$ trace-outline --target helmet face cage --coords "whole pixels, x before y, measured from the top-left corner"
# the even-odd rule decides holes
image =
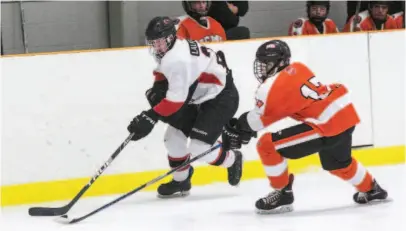
[[[207,15],[211,5],[211,1],[185,1],[188,9],[191,12],[196,13],[202,16],[206,16]],[[196,9],[196,5],[197,6],[201,7],[202,6],[198,4],[202,4],[205,3],[206,5],[206,7],[204,8],[200,8]]]
[[[146,38],[146,44],[149,48],[150,52],[159,63],[161,58],[162,59],[165,54],[172,48],[175,42],[176,38],[176,30],[175,26],[179,21],[176,19],[172,19],[168,17],[156,17],[151,20],[147,27],[145,34]]]
[[[284,42],[280,40],[274,40],[265,43],[258,48],[255,61],[254,62],[254,74],[260,83],[262,83],[268,78],[273,76],[290,64],[290,59],[291,55],[289,46]]]
[[[260,83],[262,83],[268,78],[272,76],[277,72],[276,63],[271,61],[269,62],[264,62],[260,60],[257,57],[254,62],[254,74],[257,79]]]
[[[169,35],[169,36],[157,39],[151,40],[147,40],[146,42],[149,47],[149,50],[152,55],[156,57],[154,58],[161,59],[167,53],[172,46],[175,39],[174,40],[174,35]]]

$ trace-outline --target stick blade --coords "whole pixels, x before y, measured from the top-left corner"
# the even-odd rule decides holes
[[[28,212],[30,216],[60,216],[66,213],[67,212],[65,207],[56,208],[44,207],[31,207],[33,208],[29,208]]]

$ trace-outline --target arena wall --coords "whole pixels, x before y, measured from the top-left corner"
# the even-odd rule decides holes
[[[155,64],[145,47],[84,52],[8,56],[2,57],[2,97],[1,206],[71,199],[128,135],[126,128],[133,117],[149,107],[143,93],[152,85],[152,70]],[[405,162],[405,30],[386,32],[358,33],[321,36],[280,37],[290,45],[294,61],[300,61],[310,66],[319,78],[327,82],[339,82],[347,85],[362,121],[354,133],[354,155],[367,166],[377,165],[400,164]],[[126,192],[168,170],[166,152],[163,143],[164,124],[160,123],[147,138],[129,144],[85,196],[96,196]],[[240,105],[236,116],[254,107],[254,94],[258,84],[252,72],[255,49],[269,38],[211,44],[207,46],[225,51],[228,65],[232,68],[235,81],[240,93]],[[245,159],[243,180],[261,178],[265,176],[255,149],[256,139],[242,149]],[[194,186],[227,181],[226,169],[217,169],[196,162],[197,170],[193,180]],[[304,159],[288,162],[293,173],[320,170],[317,154]],[[292,120],[286,118],[266,130],[273,131],[295,124]],[[158,183],[146,189],[155,190]]]

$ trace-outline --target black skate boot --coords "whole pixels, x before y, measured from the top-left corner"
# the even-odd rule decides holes
[[[289,183],[287,186],[280,190],[276,190],[272,192],[265,197],[258,200],[255,205],[257,209],[257,212],[261,214],[280,213],[288,212],[293,211],[293,207],[292,205],[294,201],[294,197],[292,189],[293,179],[294,181],[294,176],[290,173],[289,179]]]
[[[233,186],[237,186],[239,183],[241,179],[242,174],[243,162],[242,153],[239,151],[235,150],[233,151],[235,154],[235,161],[232,166],[231,166],[227,169],[228,173],[228,180],[229,184]]]
[[[161,198],[168,198],[181,197],[188,196],[191,188],[191,179],[194,172],[194,170],[192,166],[190,166],[189,171],[189,175],[187,179],[183,181],[180,182],[173,180],[167,183],[161,184],[158,188],[158,197]]]
[[[366,204],[372,201],[376,200],[381,201],[379,200],[384,200],[386,199],[388,195],[386,191],[380,187],[378,183],[377,183],[375,179],[373,182],[373,186],[371,190],[367,192],[358,192],[354,194],[353,198],[356,203],[361,204]]]

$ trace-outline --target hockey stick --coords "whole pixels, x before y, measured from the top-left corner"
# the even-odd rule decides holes
[[[137,192],[148,186],[153,184],[180,169],[203,157],[204,156],[220,147],[221,147],[221,143],[214,146],[212,147],[206,151],[190,159],[179,166],[156,178],[144,184],[125,194],[95,210],[83,216],[77,218],[71,219],[69,218],[67,214],[64,215],[58,218],[58,221],[66,224],[70,224],[79,222],[103,210],[116,203]]]
[[[361,1],[357,1],[357,4],[355,13],[353,17],[353,19],[351,23],[352,23],[352,28],[351,32],[356,32],[354,31],[355,29],[357,24],[356,20],[358,20],[358,17],[361,5]]]
[[[96,173],[90,180],[80,191],[67,205],[60,207],[55,208],[49,207],[33,207],[29,209],[29,215],[34,216],[60,216],[67,213],[72,207],[80,198],[90,187],[104,171],[113,161],[124,148],[131,140],[135,133],[131,133],[125,140],[116,150],[111,156],[99,169]]]

